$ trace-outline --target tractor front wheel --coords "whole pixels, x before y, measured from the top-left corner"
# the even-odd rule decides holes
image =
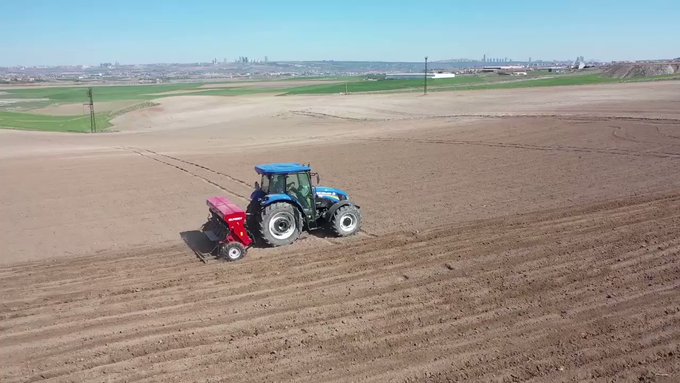
[[[352,235],[359,231],[361,226],[362,220],[361,214],[358,208],[352,205],[346,205],[337,209],[334,214],[330,223],[331,228],[337,236],[344,237]]]
[[[289,203],[274,203],[262,209],[260,216],[259,231],[262,240],[267,244],[271,246],[280,246],[289,244],[295,241],[300,235],[302,228],[302,224],[299,213],[295,207]]]

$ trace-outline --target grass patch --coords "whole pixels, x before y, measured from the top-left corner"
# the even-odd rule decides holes
[[[124,100],[145,100],[162,97],[159,93],[174,91],[191,90],[196,89],[203,84],[193,83],[191,84],[138,85],[122,86],[98,86],[92,87],[95,102],[119,101]],[[88,101],[87,92],[87,87],[55,87],[53,88],[8,89],[4,90],[5,94],[1,95],[0,97],[5,98],[46,99],[53,103],[84,103]]]
[[[220,88],[200,88],[202,83],[114,86],[99,86],[93,87],[95,103],[113,101],[139,100],[135,105],[111,112],[96,114],[97,130],[102,131],[111,126],[110,120],[118,115],[157,105],[150,100],[173,96],[236,96],[263,93],[276,93],[282,95],[326,94],[353,93],[414,92],[422,90],[423,79],[385,80],[368,80],[356,77],[338,77],[332,79],[344,81],[335,83],[320,80],[318,84],[294,87],[288,81],[301,79],[281,80],[281,87],[239,87],[227,86]],[[680,79],[679,75],[663,76],[623,80],[604,76],[598,73],[577,74],[531,73],[527,77],[499,76],[494,74],[464,75],[448,79],[428,79],[428,91],[441,91],[503,89],[562,86],[630,82],[670,80]],[[23,111],[12,111],[16,106],[11,104],[0,111],[0,128],[46,131],[77,132],[90,132],[89,115],[65,116],[36,115]],[[0,95],[0,99],[24,99],[28,101],[20,103],[21,109],[33,106],[37,108],[54,104],[87,103],[87,87],[54,87],[52,88],[6,89]]]
[[[264,93],[275,93],[287,88],[284,85],[280,88],[258,88],[252,87],[234,88],[221,88],[207,89],[204,91],[187,93],[182,95],[190,95],[213,96],[236,96],[253,94]]]
[[[136,85],[126,86],[92,86],[95,103],[95,110],[97,102],[140,100],[140,103],[116,111],[105,113],[96,113],[95,117],[98,131],[103,131],[111,126],[110,120],[116,116],[136,110],[156,105],[151,99],[190,93],[181,93],[181,91],[197,89],[203,84],[197,83],[190,84]],[[33,114],[25,111],[0,111],[0,128],[43,131],[74,132],[90,132],[90,119],[89,114],[73,116],[58,116]],[[32,106],[41,107],[58,104],[82,104],[88,102],[87,87],[49,87],[45,88],[7,89],[0,95],[0,99],[17,99],[36,100],[17,104],[24,108]],[[180,91],[180,94],[160,95],[157,93],[173,92]]]
[[[90,116],[87,114],[76,116],[57,116],[16,112],[4,112],[0,111],[0,129],[5,128],[21,130],[49,131],[62,132],[90,133]],[[145,101],[120,109],[114,111],[99,113],[95,113],[95,117],[96,127],[98,132],[104,131],[112,125],[110,120],[116,117],[134,111],[160,105],[151,101]]]
[[[622,82],[621,80],[603,76],[599,74],[586,74],[584,75],[552,75],[548,76],[542,75],[525,77],[527,78],[492,76],[461,76],[450,79],[428,79],[428,89],[434,91],[484,89],[505,89],[518,88],[597,84]],[[380,92],[393,91],[405,91],[423,89],[423,79],[409,79],[407,80],[395,80],[361,81],[347,82],[347,92],[352,93]],[[345,92],[345,83],[337,84],[304,86],[290,89],[285,95],[306,94],[332,94]]]
[[[456,88],[459,90],[489,89],[511,89],[518,88],[541,87],[588,85],[610,83],[618,83],[623,81],[618,79],[602,76],[598,74],[588,74],[586,75],[555,75],[554,77],[542,78],[530,78],[519,80],[515,80],[501,81],[488,84],[482,84],[474,86],[468,86]]]
[[[350,93],[359,93],[389,91],[419,89],[423,87],[423,79],[405,79],[403,80],[375,80],[349,81],[345,83],[341,83],[317,85],[304,86],[292,88],[285,93],[286,95],[307,94],[326,94],[343,93],[347,90]],[[440,87],[459,85],[460,86],[472,84],[484,83],[489,80],[483,76],[459,76],[459,77],[447,79],[432,79],[428,80],[428,88],[433,89]]]
[[[90,115],[78,116],[57,116],[39,115],[26,113],[8,112],[0,112],[0,128],[6,128],[22,130],[47,131],[60,132],[90,132]],[[103,130],[111,126],[109,114],[95,114],[96,125],[98,130]]]
[[[680,74],[674,74],[670,75],[663,75],[651,77],[633,78],[627,79],[624,81],[629,82],[640,82],[659,81],[676,80],[680,80]]]

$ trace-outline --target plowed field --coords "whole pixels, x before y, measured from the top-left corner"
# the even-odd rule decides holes
[[[542,381],[678,381],[680,370],[680,83],[661,82],[571,88],[406,95],[212,98],[166,98],[159,107],[119,116],[115,134],[81,135],[0,131],[0,297],[0,378],[3,382],[50,381]],[[252,165],[275,161],[309,161],[321,174],[322,184],[346,189],[361,206],[366,221],[361,234],[344,240],[310,233],[293,245],[277,249],[253,248],[240,263],[199,262],[183,239],[194,236],[207,214],[204,198],[224,194],[243,206],[256,179]]]

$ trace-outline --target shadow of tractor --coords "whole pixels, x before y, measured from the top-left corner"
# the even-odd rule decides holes
[[[185,243],[201,261],[206,262],[207,258],[216,255],[216,244],[208,239],[208,238],[201,230],[192,230],[190,231],[185,231],[180,233],[181,238]]]
[[[180,236],[189,249],[195,254],[198,259],[205,263],[212,259],[215,259],[218,255],[218,244],[210,240],[202,230],[191,230],[189,231],[180,232]],[[321,228],[313,231],[303,231],[301,234],[300,239],[311,237],[326,239],[335,238],[338,237],[327,228]],[[252,248],[267,248],[271,247],[263,242],[260,238],[256,236],[252,245]]]

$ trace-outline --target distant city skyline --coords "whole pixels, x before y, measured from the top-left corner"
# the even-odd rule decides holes
[[[582,1],[460,2],[442,1],[393,3],[389,1],[264,1],[244,3],[198,0],[191,2],[172,0],[125,0],[104,3],[81,0],[49,1],[45,0],[5,1],[0,2],[0,37],[0,66],[81,65],[97,65],[103,62],[118,62],[122,64],[187,63],[232,60],[244,57],[273,61],[315,61],[322,60],[415,62],[427,55],[431,61],[464,58],[479,60],[485,55],[490,58],[569,60],[578,56],[606,61],[674,58],[680,56],[675,39],[680,33],[680,2],[667,0],[586,2]]]
[[[140,63],[121,63],[117,61],[111,62],[110,61],[93,64],[53,64],[31,65],[10,65],[6,66],[0,65],[0,68],[47,68],[70,67],[105,68],[110,68],[132,66],[169,66],[222,65],[231,65],[235,64],[250,65],[263,65],[281,63],[320,63],[324,62],[351,63],[367,63],[422,64],[424,60],[397,61],[375,60],[335,60],[331,59],[317,60],[267,60],[255,58],[248,58],[248,61],[242,61],[243,56],[233,60],[219,59],[203,60],[199,60],[191,62],[162,62]],[[540,58],[530,59],[516,59],[505,57],[483,57],[478,59],[470,58],[454,58],[438,60],[428,60],[431,64],[444,63],[484,63],[491,64],[514,63],[537,63],[541,62],[548,63],[556,62],[567,63],[573,63],[576,58],[571,58],[547,60]],[[591,61],[602,63],[608,63],[612,61],[603,61],[593,60]],[[585,59],[586,62],[592,59]],[[638,60],[641,61],[650,61],[648,60]]]

